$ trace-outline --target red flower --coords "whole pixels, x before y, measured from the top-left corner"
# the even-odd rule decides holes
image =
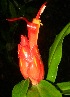
[[[45,3],[46,4],[45,2],[41,7],[36,17],[37,18],[34,18],[32,22],[30,22],[25,18],[22,17],[18,18],[10,19],[6,19],[9,21],[13,21],[21,19],[25,20],[27,22],[28,36],[28,37],[21,35],[21,41],[19,45],[18,43],[18,52],[19,64],[20,70],[22,74],[25,79],[29,78],[31,81],[33,85],[35,85],[40,82],[40,79],[41,81],[44,77],[44,67],[43,63],[41,59],[41,56],[40,56],[37,44],[38,35],[39,31],[40,25],[42,25],[41,20],[39,19],[41,14],[43,11],[45,7]]]
[[[25,79],[29,78],[32,82],[33,85],[37,84],[38,82],[44,78],[44,67],[42,62],[40,56],[37,45],[35,45],[31,48],[30,49],[29,43],[27,39],[27,38],[22,35],[21,36],[21,41],[19,45],[18,43],[18,56],[19,58],[20,70],[22,74]]]

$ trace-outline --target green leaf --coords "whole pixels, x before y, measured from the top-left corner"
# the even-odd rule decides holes
[[[48,71],[47,78],[45,79],[52,81],[50,82],[55,82],[56,76],[57,76],[58,66],[61,60],[62,56],[62,46],[63,40],[66,35],[70,34],[70,23],[68,23],[65,27],[56,37],[54,41],[54,42],[50,48],[49,53],[48,67],[49,68]]]
[[[39,92],[37,88],[37,86],[32,86],[28,91],[27,96],[25,97],[41,97]]]
[[[28,90],[27,97],[62,97],[62,95],[59,90],[56,89],[55,86],[54,86],[50,83],[47,81],[43,80],[37,85],[33,86]]]
[[[70,82],[63,82],[61,83],[57,83],[57,85],[62,91],[64,95],[70,95]]]
[[[26,95],[29,85],[29,80],[23,80],[16,85],[14,87],[12,91],[12,97],[26,97]]]
[[[12,2],[9,1],[9,8],[11,15],[11,17],[17,17],[17,15],[15,7]]]
[[[1,4],[1,8],[3,9],[1,9],[4,15],[5,14],[7,13],[7,0],[1,0],[0,2]]]

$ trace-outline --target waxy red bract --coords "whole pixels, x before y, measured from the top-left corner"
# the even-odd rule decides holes
[[[46,1],[41,7],[36,16],[36,17],[35,19],[34,17],[32,22],[29,22],[26,18],[22,17],[10,19],[6,19],[9,21],[12,21],[21,20],[21,19],[26,21],[27,23],[28,37],[27,37],[23,35],[21,35],[21,40],[19,45],[18,43],[18,52],[19,64],[20,70],[24,78],[27,79],[29,78],[31,81],[33,85],[35,85],[39,83],[40,81],[40,80],[44,79],[44,66],[40,55],[39,52],[37,44],[38,36],[40,25],[43,25],[41,22],[40,18],[39,20],[40,16],[44,10],[46,6],[45,7]]]

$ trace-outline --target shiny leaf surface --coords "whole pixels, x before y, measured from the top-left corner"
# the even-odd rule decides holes
[[[62,91],[64,95],[70,95],[70,81],[68,82],[57,83],[57,85]]]
[[[26,81],[23,80],[16,85],[14,87],[12,91],[12,97],[26,97],[26,95],[29,85],[29,80],[24,80]]]
[[[59,90],[56,89],[55,86],[54,86],[50,83],[48,81],[42,80],[39,84],[31,87],[32,88],[28,90],[27,97],[62,97],[62,95]]]
[[[63,40],[66,35],[70,34],[70,23],[68,23],[65,27],[56,37],[54,42],[50,48],[49,53],[48,67],[49,68],[48,71],[47,80],[50,80],[51,82],[55,82],[55,81],[57,74],[58,66],[61,60],[62,56],[62,46]]]

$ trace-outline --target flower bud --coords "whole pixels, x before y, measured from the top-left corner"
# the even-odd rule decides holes
[[[28,37],[26,37],[22,35],[21,36],[21,41],[19,45],[18,43],[18,52],[19,64],[20,70],[22,74],[25,79],[29,78],[31,81],[33,85],[35,85],[39,83],[41,79],[42,80],[44,77],[44,67],[43,63],[41,59],[41,56],[40,56],[37,44],[38,36],[40,25],[43,25],[41,22],[40,18],[39,20],[40,16],[44,10],[46,6],[45,7],[46,1],[41,7],[36,16],[37,17],[33,19],[32,22],[29,22],[26,18],[22,17],[10,19],[5,19],[11,22],[18,20],[23,20],[27,22]]]
[[[34,18],[32,22],[27,22],[28,36],[28,38],[22,35],[21,36],[21,41],[19,45],[18,43],[18,54],[20,70],[22,74],[25,79],[29,78],[31,81],[33,85],[35,85],[39,83],[41,79],[42,80],[44,77],[44,67],[43,63],[41,59],[41,56],[40,56],[37,44],[38,35],[39,31],[40,25],[42,25],[41,20],[39,19],[41,14],[43,11],[45,7],[45,3],[46,4],[45,2],[40,9],[36,17],[37,18]],[[24,19],[26,20],[27,19],[23,18]]]
[[[34,85],[40,82],[40,79],[41,81],[44,77],[44,67],[41,59],[40,56],[38,49],[38,47],[36,46],[32,47],[32,49],[29,48],[29,46],[27,38],[21,35],[21,41],[19,45],[18,43],[18,54],[19,62],[20,70],[22,74],[25,79],[29,78],[31,81],[33,85]]]

